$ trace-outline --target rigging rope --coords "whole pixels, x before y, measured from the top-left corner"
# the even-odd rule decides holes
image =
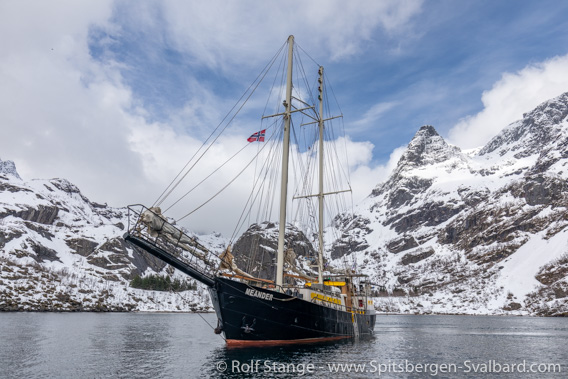
[[[246,148],[249,144],[245,145],[228,159],[197,184],[183,195],[171,205],[167,208],[165,209],[163,213],[167,212],[170,209],[178,203],[184,198],[188,195],[200,185],[213,175],[223,167]]]
[[[284,43],[279,50],[255,79],[231,109],[225,116],[194,155],[190,159],[178,174],[172,181],[156,201],[153,206],[160,206],[166,199],[179,185],[214,144],[238,114],[256,90],[274,63],[285,47],[286,43]],[[203,147],[216,132],[231,113],[237,106],[249,91],[250,93],[239,108],[215,138],[182,177],[178,181],[175,185],[171,186],[175,181],[187,167]],[[250,91],[256,81],[258,82],[252,91]]]
[[[177,220],[177,222],[181,221],[182,220],[195,212],[201,208],[212,200],[221,193],[235,181],[254,161],[256,159],[256,155],[232,180],[223,187],[216,193],[201,205]],[[259,150],[261,151],[265,148],[266,144]]]
[[[244,223],[244,219],[250,214],[254,200],[251,203],[251,198],[255,192],[256,187],[259,182],[261,182],[261,187],[264,186],[265,180],[267,175],[270,171],[270,164],[268,159],[264,164],[261,169],[261,173],[265,170],[265,179],[261,180],[260,174],[254,182],[253,187],[237,223],[237,225],[231,237],[230,242],[231,244],[234,239],[241,226],[242,228],[241,219]],[[276,154],[269,154],[274,148],[278,144],[274,141],[268,155],[274,157]],[[248,206],[250,201],[251,207],[245,216],[245,212]],[[256,191],[256,195],[255,198],[259,196],[257,195],[263,191]],[[272,140],[275,133],[272,134],[274,135],[269,138]],[[257,158],[259,155],[257,153]]]
[[[247,221],[250,223],[254,208],[257,207],[256,222],[271,220],[279,184],[279,170],[275,170],[273,166],[281,164],[281,145],[274,137],[281,137],[283,128],[276,128],[276,121],[266,128],[263,118],[260,130],[274,128],[274,131],[263,146],[258,148],[253,158],[225,185],[200,205],[177,220],[179,222],[196,212],[222,193],[232,184],[255,162],[255,173],[252,188],[240,215],[230,239],[231,244]],[[274,68],[278,67],[271,84],[270,95],[264,105],[263,115],[268,111],[270,102],[276,100],[275,114],[280,114],[285,78],[284,62],[286,57],[282,53],[285,43],[242,95],[237,102],[155,202],[155,206],[161,205],[174,191],[207,153],[233,121]],[[318,172],[319,134],[317,127],[302,127],[300,122],[300,130],[296,128],[298,117],[295,123],[291,121],[292,142],[290,157],[294,187],[290,194],[299,195],[308,195],[316,193]],[[325,193],[345,190],[345,180],[351,189],[348,161],[340,157],[337,137],[334,133],[332,120],[327,120],[324,132],[324,140],[326,155],[323,174],[327,184]],[[295,110],[310,106],[300,98],[307,97],[308,103],[315,104],[314,94],[318,94],[318,81],[309,84],[304,65],[299,53],[295,52],[293,57],[298,86],[293,87]],[[302,199],[296,204],[294,221],[306,218],[301,227],[310,239],[319,228],[316,217],[317,211],[317,196]],[[317,106],[302,112],[316,119],[329,119],[330,100],[334,99],[336,107],[340,109],[332,87],[325,76],[322,85],[324,89],[324,114],[320,114]],[[246,149],[248,143],[165,209],[164,213],[176,205]],[[324,204],[327,221],[346,207],[344,194],[340,194]],[[253,265],[258,251],[252,246],[250,251],[254,253],[247,265]],[[344,150],[348,151],[343,120],[342,121]],[[300,51],[310,58],[319,68],[319,64],[298,45]],[[267,149],[271,156],[259,163]],[[331,228],[331,234],[337,234],[336,228]],[[310,140],[301,141],[302,135]],[[347,174],[343,166],[347,161]],[[351,193],[351,204],[353,210],[353,197]]]

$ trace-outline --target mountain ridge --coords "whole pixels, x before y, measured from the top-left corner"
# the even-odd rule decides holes
[[[567,269],[549,262],[563,262],[568,253],[568,188],[566,181],[568,174],[568,92],[545,102],[502,131],[474,154],[466,154],[445,142],[432,126],[423,126],[415,135],[389,178],[375,187],[369,196],[357,206],[353,216],[338,215],[331,228],[341,237],[327,246],[337,264],[351,248],[349,257],[362,265],[375,282],[382,282],[390,291],[401,290],[411,293],[411,288],[421,288],[423,295],[393,305],[391,300],[383,302],[385,309],[401,312],[475,313],[567,314],[568,300],[563,295],[568,287]],[[530,269],[523,266],[519,257],[524,257]],[[557,280],[539,281],[543,276]],[[542,253],[536,255],[529,254],[536,249]],[[430,149],[425,149],[423,144],[431,144]],[[546,300],[539,299],[544,293]]]
[[[12,161],[2,161],[0,177],[0,310],[53,311],[114,311],[153,310],[166,311],[211,310],[206,290],[201,288],[196,291],[187,291],[182,294],[141,290],[130,287],[130,280],[139,275],[166,275],[186,280],[187,278],[150,255],[136,250],[126,244],[122,236],[128,224],[128,211],[123,208],[115,208],[93,202],[83,195],[77,186],[64,179],[38,179],[27,181],[21,180]]]
[[[568,315],[568,93],[543,103],[503,130],[479,150],[466,153],[446,142],[433,126],[425,125],[418,130],[387,180],[377,185],[366,199],[356,206],[354,214],[338,214],[325,232],[339,237],[325,246],[332,264],[343,265],[345,260],[352,260],[382,288],[375,303],[379,311],[409,313]],[[147,273],[166,274],[186,279],[182,274],[125,244],[121,237],[128,224],[127,210],[91,202],[75,185],[64,179],[22,181],[13,161],[0,161],[0,310],[159,310],[163,311],[212,310],[204,288],[181,295],[128,288],[132,275]],[[273,260],[273,224],[252,225],[235,252],[239,264],[258,266]],[[255,260],[247,261],[238,250],[246,251],[247,239],[265,236],[265,250]],[[200,242],[218,251],[228,243],[219,236],[200,236]],[[297,258],[307,270],[311,264],[300,254]],[[306,245],[299,233],[296,242]],[[271,270],[262,267],[268,277]]]

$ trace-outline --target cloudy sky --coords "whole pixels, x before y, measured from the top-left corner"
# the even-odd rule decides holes
[[[343,113],[349,149],[358,153],[350,163],[355,203],[367,195],[389,172],[404,147],[421,125],[430,124],[452,143],[464,149],[481,146],[502,129],[541,102],[568,91],[568,3],[555,1],[425,1],[415,0],[321,1],[205,1],[183,0],[149,1],[49,1],[3,0],[0,5],[0,160],[14,160],[23,179],[63,177],[76,184],[92,200],[118,206],[139,202],[152,203],[291,33],[316,62],[325,66]],[[227,159],[223,146],[233,146],[252,133],[243,127],[219,142],[217,160]],[[189,221],[189,227],[204,231],[227,229],[216,225],[213,217]],[[230,202],[210,214],[232,211]]]

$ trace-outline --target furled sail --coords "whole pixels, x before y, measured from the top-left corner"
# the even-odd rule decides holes
[[[221,261],[219,268],[220,270],[229,269],[236,273],[236,274],[251,278],[255,278],[253,276],[245,272],[238,268],[236,264],[234,263],[233,258],[234,258],[231,252],[231,246],[230,244],[227,248],[219,257]]]
[[[141,222],[147,226],[147,231],[150,236],[155,238],[158,237],[162,238],[173,244],[182,248],[203,261],[207,264],[212,264],[208,261],[207,256],[208,250],[203,246],[197,242],[195,238],[191,238],[169,223],[166,218],[162,215],[160,207],[153,207],[144,211],[141,216]]]

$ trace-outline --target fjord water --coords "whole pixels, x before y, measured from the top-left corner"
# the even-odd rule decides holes
[[[0,378],[80,378],[121,377],[132,378],[255,377],[326,377],[330,378],[375,377],[489,377],[497,375],[514,378],[566,377],[568,370],[568,320],[561,318],[504,317],[496,316],[378,316],[376,327],[376,337],[372,340],[296,346],[228,349],[224,342],[198,314],[118,313],[0,313]],[[521,369],[547,372],[504,373],[513,366]],[[216,325],[215,314],[203,314],[203,318],[211,325]]]

